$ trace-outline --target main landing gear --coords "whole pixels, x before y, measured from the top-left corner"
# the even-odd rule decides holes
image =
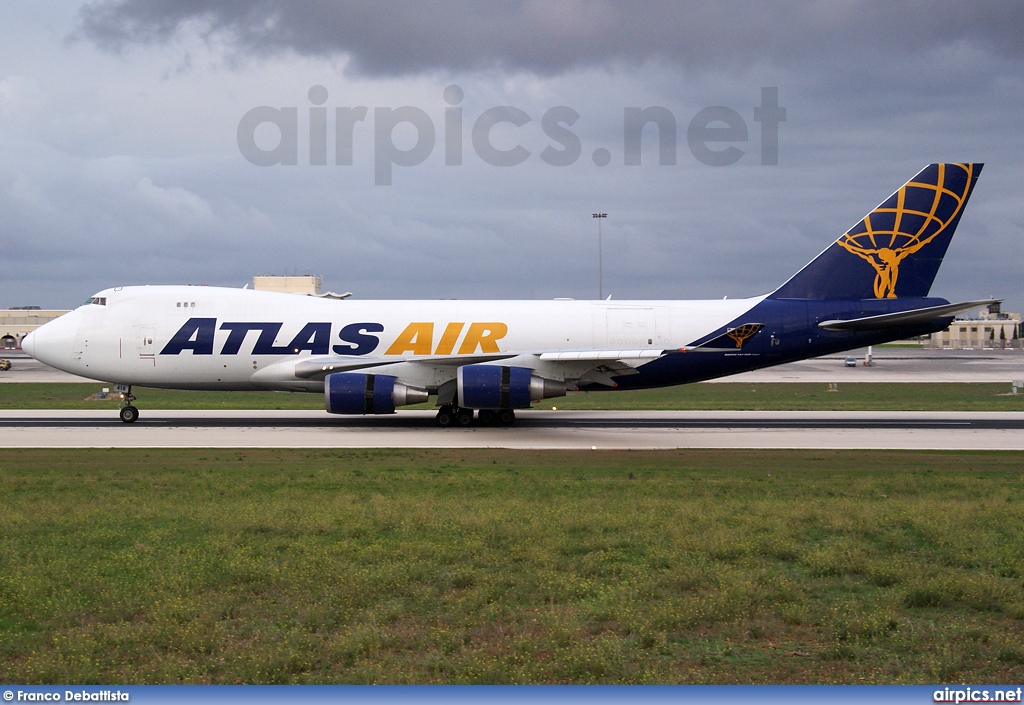
[[[131,403],[137,398],[131,391],[130,385],[125,393],[122,394],[122,400],[119,405],[119,416],[122,422],[129,424],[134,423],[139,417],[139,410]]]
[[[474,410],[450,405],[444,405],[439,410],[435,419],[436,423],[443,428],[456,427],[467,427],[473,424],[474,416]],[[477,420],[480,425],[507,426],[512,425],[515,419],[514,410],[508,409],[480,409]]]

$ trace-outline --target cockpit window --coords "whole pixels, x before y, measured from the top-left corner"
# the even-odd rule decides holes
[[[106,297],[91,297],[84,303],[87,305],[92,304],[105,306],[107,302]]]

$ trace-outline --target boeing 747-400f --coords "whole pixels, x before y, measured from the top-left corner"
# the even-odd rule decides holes
[[[983,165],[979,164],[930,164],[773,293],[746,299],[683,301],[380,301],[334,300],[260,291],[190,286],[127,286],[103,290],[76,309],[25,337],[22,348],[39,361],[73,374],[117,384],[124,394],[119,417],[128,424],[138,419],[133,387],[203,390],[281,390],[323,393],[327,412],[343,414],[390,414],[399,406],[422,403],[435,394],[440,426],[469,425],[478,411],[479,423],[512,423],[515,410],[573,390],[651,388],[695,382],[945,329],[955,314],[990,302],[951,303],[927,295]]]

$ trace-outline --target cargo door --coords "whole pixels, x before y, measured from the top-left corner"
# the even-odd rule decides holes
[[[651,307],[618,307],[606,309],[607,342],[608,348],[646,348],[662,344],[658,331],[656,310]]]

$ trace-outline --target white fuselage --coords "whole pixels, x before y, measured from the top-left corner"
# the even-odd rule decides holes
[[[373,371],[398,376],[406,384],[432,389],[455,377],[457,365],[423,364],[424,359],[500,353],[514,355],[501,364],[520,364],[545,374],[545,363],[534,351],[655,350],[679,348],[717,329],[749,310],[763,298],[695,301],[581,301],[341,300],[259,291],[194,286],[143,286],[108,289],[95,295],[93,301],[40,328],[25,341],[25,350],[46,364],[85,377],[122,384],[170,388],[241,390],[268,389],[321,391],[324,381],[295,378],[295,364],[312,356],[328,355],[389,361]],[[561,380],[572,376],[573,368],[562,363],[546,372]]]

